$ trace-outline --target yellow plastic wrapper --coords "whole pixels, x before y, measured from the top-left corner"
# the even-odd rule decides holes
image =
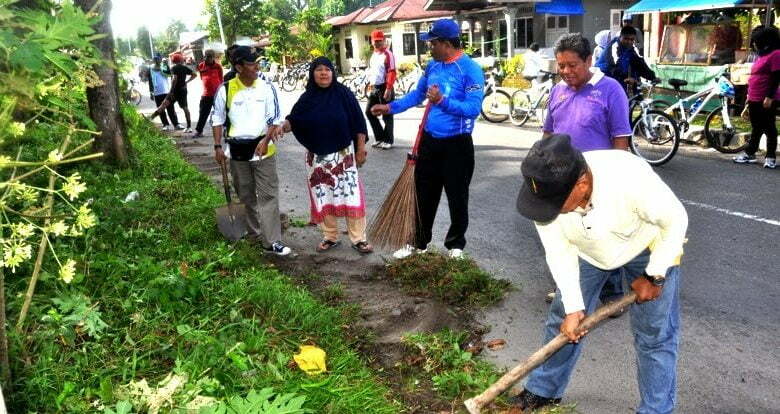
[[[300,345],[300,353],[293,355],[293,358],[299,368],[309,375],[316,375],[327,371],[325,359],[326,359],[326,352],[317,346],[307,345]]]

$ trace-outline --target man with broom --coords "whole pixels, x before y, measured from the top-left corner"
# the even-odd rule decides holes
[[[532,372],[522,392],[510,400],[525,412],[560,402],[582,348],[580,341],[587,332],[576,329],[587,314],[594,313],[603,286],[613,271],[621,268],[637,296],[636,303],[630,307],[631,322],[637,359],[637,373],[641,402],[636,412],[640,414],[668,414],[674,412],[676,393],[676,369],[680,319],[679,306],[680,260],[687,227],[687,214],[681,202],[646,162],[628,152],[620,150],[599,150],[582,153],[572,146],[569,135],[555,134],[534,144],[521,166],[524,181],[517,202],[517,208],[522,215],[534,221],[545,251],[547,263],[558,287],[545,324],[545,344],[562,332],[571,341]]]
[[[417,219],[414,244],[405,246],[394,253],[394,258],[403,258],[415,253],[425,251],[432,238],[432,229],[442,190],[447,194],[451,223],[444,244],[452,258],[462,258],[466,240],[465,235],[468,224],[468,207],[469,187],[474,168],[474,149],[471,135],[476,118],[479,114],[484,93],[484,75],[479,65],[462,52],[460,41],[460,30],[457,23],[449,19],[440,19],[435,22],[429,32],[420,35],[421,40],[428,41],[433,61],[429,63],[415,90],[399,100],[388,104],[373,105],[371,112],[375,115],[397,114],[421,103],[427,98],[429,102],[429,113],[425,123],[417,157],[414,181],[419,212]]]

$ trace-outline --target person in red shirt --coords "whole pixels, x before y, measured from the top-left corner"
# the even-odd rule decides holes
[[[206,50],[204,54],[205,60],[199,64],[197,69],[203,83],[203,94],[200,101],[199,117],[193,138],[203,137],[203,130],[210,114],[214,103],[214,98],[217,91],[223,82],[223,68],[215,59],[215,52],[212,50]]]
[[[374,134],[375,142],[372,146],[377,148],[386,149],[392,148],[394,142],[393,125],[393,114],[383,114],[384,127],[379,121],[378,116],[374,115],[370,110],[374,105],[390,103],[393,99],[393,87],[396,77],[396,70],[395,59],[392,53],[386,46],[384,32],[375,29],[371,34],[371,38],[374,49],[369,62],[369,80],[372,88],[372,92],[368,99],[366,110],[366,115]]]

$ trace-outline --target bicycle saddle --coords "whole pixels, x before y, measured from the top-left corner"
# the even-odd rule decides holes
[[[685,86],[689,83],[688,82],[684,80],[678,79],[669,79],[668,83],[675,89],[678,90],[680,87]]]

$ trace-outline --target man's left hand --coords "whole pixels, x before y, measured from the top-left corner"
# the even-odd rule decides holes
[[[628,84],[636,84],[637,82],[638,81],[634,78],[630,77],[627,78],[623,81]]]
[[[566,336],[571,343],[578,343],[579,339],[580,339],[587,334],[587,330],[581,331],[578,328],[582,320],[584,320],[586,316],[584,311],[578,311],[566,315],[560,326],[560,332]]]
[[[632,282],[631,287],[637,295],[636,303],[643,303],[649,301],[655,300],[661,295],[662,291],[662,286],[657,286],[644,277],[638,277]]]
[[[768,97],[765,97],[763,101],[763,107],[766,109],[772,108],[771,107],[773,103],[773,99]]]
[[[258,156],[262,158],[268,151],[269,141],[270,143],[270,138],[266,136],[266,138],[262,139],[258,144],[254,153]]]
[[[388,102],[391,100],[392,96],[392,92],[393,92],[391,88],[386,88],[383,95],[384,102]]]
[[[434,105],[440,103],[443,98],[443,96],[438,85],[433,85],[428,88],[426,95],[427,99]]]

